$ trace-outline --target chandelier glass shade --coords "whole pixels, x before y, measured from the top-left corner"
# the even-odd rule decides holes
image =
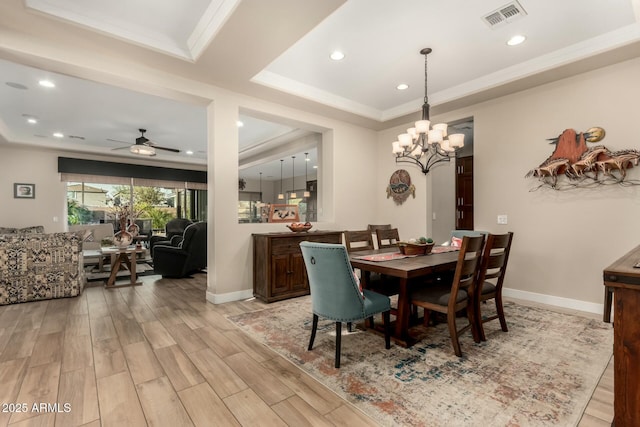
[[[408,129],[406,133],[398,135],[398,139],[392,143],[392,151],[396,158],[396,163],[408,162],[418,165],[426,175],[434,165],[441,162],[448,162],[451,158],[456,156],[456,151],[464,146],[464,134],[447,134],[447,123],[431,124],[429,116],[430,107],[428,97],[427,72],[427,55],[432,52],[432,48],[424,48],[420,52],[425,58],[425,89],[424,102],[422,108],[422,119],[415,122],[415,126]]]

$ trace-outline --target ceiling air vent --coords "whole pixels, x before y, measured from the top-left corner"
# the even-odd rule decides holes
[[[517,1],[513,1],[486,15],[482,19],[489,27],[494,28],[516,20],[527,15],[527,13],[521,5]]]

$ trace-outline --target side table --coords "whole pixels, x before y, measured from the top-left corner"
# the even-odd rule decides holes
[[[120,248],[102,248],[102,254],[111,256],[111,273],[105,285],[105,288],[115,288],[142,285],[142,282],[136,282],[136,254],[144,253],[145,249],[133,246],[134,247]],[[130,271],[130,279],[128,283],[116,284],[117,274],[121,267],[124,266]]]

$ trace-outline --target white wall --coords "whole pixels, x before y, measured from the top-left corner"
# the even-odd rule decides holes
[[[601,309],[603,296],[602,269],[640,243],[640,187],[601,186],[596,188],[556,191],[549,189],[529,190],[537,185],[535,178],[524,178],[526,172],[542,163],[554,150],[545,139],[555,137],[568,128],[584,131],[596,125],[605,128],[607,135],[600,143],[612,150],[640,147],[640,138],[637,125],[637,101],[640,97],[640,86],[637,79],[640,74],[640,59],[635,59],[443,115],[436,120],[450,121],[466,117],[474,117],[474,164],[475,228],[495,232],[513,231],[515,235],[505,286],[511,290],[511,295],[594,311]],[[422,215],[429,207],[429,200],[409,201],[400,209],[389,208],[383,197],[379,197],[380,219],[389,219],[393,216],[419,224]],[[396,135],[396,130],[380,132],[381,169],[387,176],[396,166],[389,152],[390,135]],[[496,225],[497,214],[508,214],[509,225]],[[640,179],[640,166],[629,171],[629,179]],[[407,168],[416,179],[418,174],[417,168]]]
[[[66,230],[66,185],[59,180],[57,170],[57,156],[54,152],[40,150],[20,149],[5,145],[0,145],[0,169],[1,173],[0,186],[0,227],[15,227],[19,228],[37,225],[43,225],[46,232],[60,232]],[[35,199],[14,199],[13,194],[13,183],[24,183],[35,184]]]

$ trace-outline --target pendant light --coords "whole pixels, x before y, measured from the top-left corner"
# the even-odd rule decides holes
[[[284,194],[282,193],[283,181],[283,164],[284,160],[282,158],[281,161],[281,177],[280,188],[280,192],[277,197],[279,201],[280,200],[284,200]]]
[[[295,191],[295,156],[292,156],[292,191],[290,194],[290,199],[294,199],[297,198],[297,195]]]
[[[307,169],[308,163],[310,160],[308,156],[308,153],[305,153],[305,190],[303,194],[303,197],[307,198],[311,196],[311,195],[307,188],[308,188],[308,174]]]
[[[256,207],[260,208],[264,206],[265,205],[262,201],[262,172],[259,172],[260,177],[259,186],[260,190],[259,195],[259,199],[256,203]]]

